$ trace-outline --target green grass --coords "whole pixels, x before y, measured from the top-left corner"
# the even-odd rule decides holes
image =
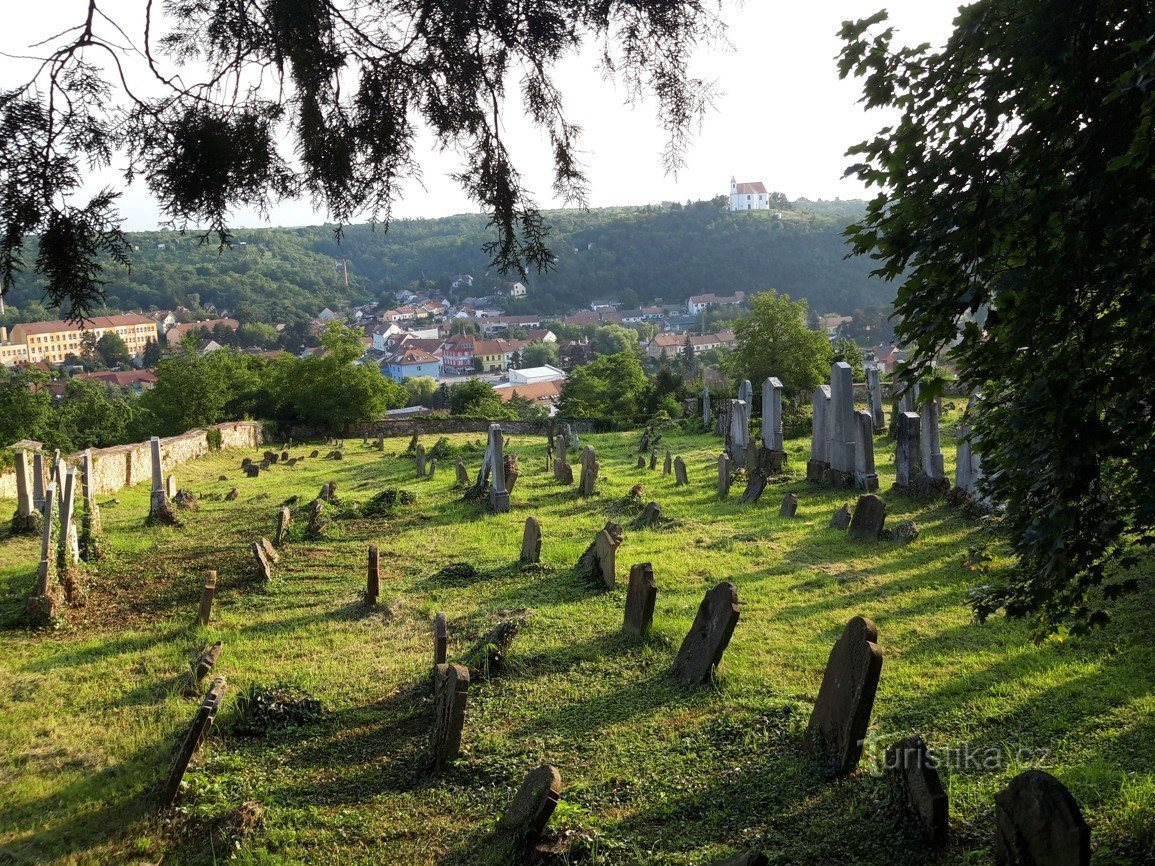
[[[0,863],[211,863],[230,854],[210,828],[245,799],[265,809],[264,823],[235,854],[240,863],[478,863],[496,858],[487,835],[525,773],[547,760],[561,769],[563,799],[550,826],[597,863],[703,864],[758,845],[777,863],[925,863],[933,857],[902,827],[887,803],[885,781],[866,771],[825,783],[799,746],[831,645],[854,614],[873,618],[886,657],[873,717],[870,748],[919,732],[933,748],[996,749],[999,766],[947,766],[952,843],[934,860],[949,863],[989,862],[995,792],[1026,765],[1041,766],[1068,784],[1091,823],[1097,863],[1151,863],[1155,848],[1155,654],[1149,637],[1155,599],[1148,590],[1118,609],[1114,624],[1092,638],[1031,644],[1025,626],[998,620],[973,623],[965,592],[981,578],[962,566],[983,531],[946,505],[886,494],[889,523],[912,517],[923,532],[911,546],[858,543],[826,526],[832,512],[854,496],[803,482],[806,441],[791,441],[793,479],[770,486],[757,507],[714,495],[719,441],[713,437],[666,434],[674,453],[686,458],[691,486],[633,466],[638,433],[588,436],[603,463],[598,497],[584,501],[545,472],[543,441],[513,436],[522,469],[511,512],[497,517],[460,501],[450,460],[432,480],[415,481],[404,438],[386,441],[386,456],[350,441],[346,461],[309,460],[248,479],[239,470],[241,452],[225,452],[175,469],[183,488],[224,494],[235,483],[241,498],[232,503],[204,500],[183,529],[146,529],[147,491],[141,486],[101,500],[109,556],[92,575],[88,606],[71,612],[63,628],[32,634],[22,623],[23,601],[33,586],[37,540],[0,536]],[[531,611],[515,643],[509,673],[471,688],[462,758],[437,777],[427,771],[432,617],[445,610],[450,624],[451,661],[509,611]],[[365,502],[377,489],[404,486],[420,496],[389,519],[333,521],[333,539],[301,541],[302,509],[276,581],[256,585],[248,543],[272,532],[280,502],[298,494],[303,504],[328,480],[339,481],[339,496]],[[182,696],[188,669],[202,645],[225,642],[218,671],[229,677],[219,723],[185,776],[189,786],[176,815],[154,817],[154,795],[197,700]],[[628,524],[618,574],[624,584],[631,562],[652,561],[659,592],[653,634],[645,641],[620,636],[624,586],[611,592],[573,568],[584,547],[609,517]],[[666,673],[705,590],[723,579],[738,586],[743,612],[715,683],[694,689],[677,686]],[[324,721],[253,740],[230,733],[236,696],[254,683],[293,681],[325,702]],[[678,528],[640,532],[614,511],[638,481]],[[545,569],[516,566],[526,516],[543,523]],[[382,547],[382,604],[366,609],[360,598],[369,543]],[[194,624],[204,570],[221,574],[212,623]],[[470,561],[481,573],[469,583],[435,576],[444,565]],[[878,440],[879,470],[886,488],[893,480],[893,445]],[[801,500],[797,519],[777,517],[783,495],[794,490]]]

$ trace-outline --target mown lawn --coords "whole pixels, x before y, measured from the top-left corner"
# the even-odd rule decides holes
[[[238,469],[243,452],[225,452],[175,469],[181,484],[203,497],[184,529],[146,529],[147,493],[143,486],[101,499],[109,555],[92,576],[88,603],[55,632],[32,633],[22,624],[23,601],[33,586],[37,541],[0,535],[0,861],[19,863],[210,863],[234,853],[240,863],[484,863],[497,857],[487,835],[528,769],[547,761],[559,767],[565,791],[551,824],[579,859],[601,863],[704,864],[757,845],[776,863],[989,863],[996,791],[1025,766],[1044,767],[1071,788],[1092,827],[1097,863],[1155,863],[1155,659],[1150,628],[1155,594],[1129,598],[1108,629],[1089,638],[1032,643],[1021,623],[972,621],[965,593],[983,577],[964,568],[964,555],[985,533],[948,506],[887,494],[889,524],[912,517],[923,532],[912,545],[857,543],[826,525],[836,506],[854,497],[802,481],[807,441],[790,441],[792,478],[770,486],[757,507],[719,501],[714,490],[719,439],[667,433],[665,443],[687,460],[691,485],[675,489],[673,476],[634,468],[638,433],[589,436],[603,464],[598,496],[584,501],[545,471],[543,440],[512,437],[522,465],[510,514],[495,516],[462,501],[448,460],[431,480],[416,481],[404,440],[387,440],[385,455],[350,440],[344,461],[308,460],[248,479]],[[848,780],[823,782],[800,744],[832,642],[855,613],[876,621],[885,660],[864,769]],[[504,675],[471,688],[461,760],[436,777],[427,772],[433,615],[449,615],[451,662],[503,616],[528,611]],[[876,768],[881,745],[916,731],[933,747],[977,754],[942,769],[950,797],[952,842],[934,855],[897,822]],[[333,479],[344,502],[365,500],[385,486],[412,489],[420,499],[389,518],[333,521],[331,539],[305,543],[303,506],[275,582],[263,587],[253,577],[247,545],[272,531],[281,501],[296,494],[304,504]],[[229,691],[214,732],[191,766],[180,810],[156,819],[155,791],[198,702],[182,695],[197,651],[220,638]],[[738,585],[742,616],[714,684],[696,689],[677,686],[666,673],[704,592],[722,579]],[[234,733],[237,695],[252,685],[292,681],[324,701],[324,720],[257,739]],[[653,635],[643,641],[619,634],[629,564],[651,561],[659,589]],[[608,518],[626,524],[617,589],[609,592],[573,569],[581,552]],[[633,531],[618,506],[637,482],[678,526],[660,531]],[[213,823],[247,799],[264,807],[264,821],[235,852]],[[517,566],[523,523],[532,514],[544,526],[543,568]],[[367,544],[382,547],[382,603],[369,609],[361,601]],[[204,571],[220,572],[213,623],[202,629],[194,619]],[[893,480],[893,444],[877,440],[884,491]],[[464,561],[479,570],[472,580],[437,575],[442,567]],[[791,490],[801,498],[797,519],[778,518],[780,499]],[[480,464],[480,436],[455,436],[452,443],[479,445],[465,460],[472,475]],[[205,499],[235,485],[242,491],[236,502]]]

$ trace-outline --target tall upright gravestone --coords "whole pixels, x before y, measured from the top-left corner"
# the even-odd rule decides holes
[[[808,726],[808,745],[818,750],[826,768],[832,775],[846,775],[853,772],[861,755],[882,668],[883,656],[877,644],[878,629],[867,617],[855,616],[849,622],[831,651],[822,682]]]
[[[623,631],[645,636],[651,629],[657,591],[651,563],[639,563],[631,567],[627,591]]]
[[[510,498],[505,483],[504,439],[499,424],[491,424],[489,430],[489,446],[486,459],[491,468],[492,475],[489,496],[489,507],[495,513],[507,513],[510,509]]]
[[[878,478],[875,468],[874,451],[874,428],[873,417],[870,411],[864,410],[854,412],[855,436],[855,463],[854,480],[856,488],[870,492],[876,491],[879,485]]]
[[[520,562],[526,564],[535,564],[540,562],[542,541],[541,526],[537,519],[531,516],[526,519],[520,553]]]
[[[675,486],[684,486],[688,485],[688,478],[685,463],[682,457],[678,456],[674,460]]]
[[[920,429],[921,419],[916,412],[900,412],[897,418],[897,436],[895,461],[896,471],[896,486],[902,488],[910,488],[922,473],[921,462]]]
[[[32,472],[33,492],[33,506],[36,511],[43,511],[46,485],[45,478],[44,455],[38,451],[33,454]]]
[[[806,476],[808,481],[821,482],[830,466],[827,454],[828,450],[827,418],[828,408],[831,401],[831,391],[829,386],[821,385],[812,393],[812,430],[810,458],[807,464]]]
[[[836,486],[845,486],[853,483],[855,463],[854,407],[853,394],[853,371],[849,364],[840,361],[832,364],[830,390],[831,398],[830,407],[831,417],[827,419],[827,432],[829,443],[829,482]]]
[[[17,495],[17,508],[12,520],[13,532],[21,534],[33,534],[39,530],[39,513],[34,503],[32,472],[28,460],[28,452],[20,450],[15,453],[15,464]]]
[[[868,397],[873,427],[875,432],[882,432],[886,427],[886,421],[883,403],[882,390],[879,367],[874,364],[868,364],[865,369]]]
[[[55,484],[50,482],[45,489],[42,519],[40,558],[37,573],[36,589],[26,602],[26,615],[34,623],[41,624],[49,622],[55,617],[59,599],[59,590],[56,568],[56,553],[53,543],[53,523],[56,494]]]

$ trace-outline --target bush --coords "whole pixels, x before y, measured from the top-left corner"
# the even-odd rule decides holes
[[[222,435],[220,429],[212,427],[207,430],[206,436],[208,446],[211,451],[219,451],[222,446]]]
[[[387,488],[374,496],[360,508],[360,517],[387,516],[391,514],[397,505],[408,505],[414,503],[417,499],[417,495],[411,491]]]
[[[294,684],[280,682],[267,686],[256,682],[240,694],[236,704],[237,716],[233,726],[234,733],[244,736],[265,736],[272,731],[306,725],[321,720],[325,711],[322,703],[307,692]]]

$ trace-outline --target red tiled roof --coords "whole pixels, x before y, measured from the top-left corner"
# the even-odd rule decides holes
[[[737,184],[736,194],[767,194],[767,190],[762,182],[743,182]]]
[[[92,330],[134,325],[155,325],[155,321],[145,316],[134,313],[129,314],[94,317],[83,325],[84,329]],[[44,322],[24,323],[20,325],[25,334],[38,334],[77,330],[79,326],[75,323],[62,320]]]

